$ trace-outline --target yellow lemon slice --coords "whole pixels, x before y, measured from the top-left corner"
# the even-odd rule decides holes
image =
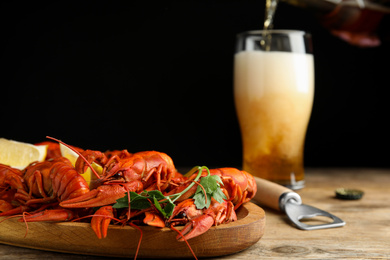
[[[60,143],[60,147],[61,155],[66,158],[69,159],[73,166],[75,166],[76,161],[79,156],[78,154],[66,146]],[[97,178],[90,168],[88,168],[82,175],[87,182],[88,183],[89,183],[93,180],[96,180]],[[102,172],[102,167],[99,165],[93,162],[91,165],[98,174],[101,174]]]
[[[26,167],[31,163],[36,161],[40,162],[44,160],[46,156],[47,152],[47,145],[36,146],[32,144],[10,140],[4,138],[0,138],[0,163],[22,170]]]

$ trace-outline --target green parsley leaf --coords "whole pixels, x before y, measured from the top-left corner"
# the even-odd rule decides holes
[[[220,188],[220,184],[224,184],[223,183],[220,177],[216,175],[210,175],[203,177],[200,181],[200,185],[198,186],[194,196],[193,195],[194,202],[197,208],[200,209],[207,208],[210,206],[211,202],[211,197],[213,197],[217,202],[222,203],[224,198],[225,199],[227,198]],[[203,190],[201,187],[202,185],[206,193],[207,194],[205,195]],[[206,197],[207,195],[207,200],[206,202]]]
[[[227,199],[225,194],[223,193],[221,189],[218,189],[214,191],[212,195],[212,196],[217,202],[222,203],[224,199]]]
[[[172,214],[175,207],[175,205],[172,201],[172,200],[168,198],[168,202],[165,204],[164,209],[163,209],[166,215],[166,217],[170,217]]]
[[[138,209],[140,210],[150,208],[152,203],[161,214],[166,218],[171,216],[175,207],[174,202],[190,189],[200,178],[203,170],[207,170],[208,174],[207,176],[201,178],[200,183],[205,190],[205,193],[199,185],[193,197],[195,201],[195,204],[198,209],[207,208],[210,206],[212,197],[221,204],[226,197],[220,188],[220,184],[224,184],[218,175],[210,175],[209,169],[205,166],[196,166],[185,175],[189,176],[198,171],[197,175],[193,182],[187,188],[180,192],[169,196],[164,196],[159,190],[148,191],[144,191],[139,194],[132,192],[126,193],[124,197],[120,198],[113,206],[115,208],[125,208],[129,207],[129,200],[128,196],[130,196],[130,207],[133,209]]]
[[[166,198],[161,192],[162,191],[155,190],[151,190],[153,191],[145,191],[142,193],[140,194],[147,196],[155,198],[158,200],[162,200]]]
[[[140,210],[150,208],[152,202],[156,208],[160,211],[165,218],[168,218],[172,213],[175,206],[171,199],[166,197],[158,190],[152,191],[144,191],[139,194],[134,192],[130,192],[130,205],[132,209],[136,209]],[[125,196],[117,200],[117,201],[113,206],[113,208],[126,208],[129,206],[128,199],[128,193],[126,193]],[[165,204],[163,208],[161,204]]]
[[[113,208],[127,208],[128,206],[128,202],[127,193],[125,194],[127,195],[117,200],[115,204],[114,203]]]
[[[138,194],[134,192],[130,192],[130,204],[132,209],[138,209],[140,210],[145,209],[150,207],[150,202],[148,201],[148,197],[143,196],[141,192],[141,194]],[[113,205],[113,208],[126,208],[129,206],[128,199],[128,193],[126,193],[125,196],[117,200],[117,203]]]
[[[206,201],[206,197],[204,193],[203,194],[203,190],[202,192],[197,193],[193,196],[194,202],[198,210],[199,209],[208,208],[210,206],[211,202],[211,195],[209,194],[207,194],[207,204]]]
[[[164,217],[164,218],[168,218],[172,215],[174,207],[176,206],[174,204],[169,198],[167,203],[164,203],[164,207],[162,207],[158,200],[157,201],[156,197],[153,197],[154,204],[155,206]]]

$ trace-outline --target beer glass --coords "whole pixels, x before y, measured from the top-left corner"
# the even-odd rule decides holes
[[[304,187],[304,164],[303,160],[305,136],[312,108],[314,93],[314,60],[312,52],[311,35],[302,31],[290,30],[268,30],[266,31],[251,31],[238,34],[237,39],[234,66],[234,94],[236,110],[241,131],[243,150],[243,169],[251,174],[280,184],[292,189],[296,190]]]

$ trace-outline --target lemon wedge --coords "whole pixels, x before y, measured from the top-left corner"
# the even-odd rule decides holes
[[[73,166],[75,166],[76,161],[79,156],[78,154],[66,146],[60,143],[60,147],[61,155],[66,158],[69,159]],[[89,182],[90,185],[91,181],[98,179],[89,167],[82,175],[87,182],[88,184]],[[101,166],[96,163],[93,162],[91,165],[98,174],[101,174],[103,169],[102,168]]]
[[[10,140],[4,138],[0,138],[0,163],[22,170],[26,167],[31,163],[36,161],[40,162],[44,160],[46,156],[47,152],[47,145],[36,146],[32,144]]]

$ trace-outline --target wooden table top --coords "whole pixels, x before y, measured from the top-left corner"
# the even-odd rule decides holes
[[[302,196],[303,203],[325,210],[343,219],[346,223],[345,227],[308,231],[300,230],[291,225],[288,219],[283,213],[264,207],[266,214],[266,227],[264,236],[256,244],[245,250],[236,254],[212,259],[260,259],[295,257],[301,259],[323,259],[342,258],[365,259],[390,258],[390,169],[331,169],[307,169],[306,174],[306,187],[298,192]],[[102,257],[76,255],[43,251],[16,247],[0,244],[0,259],[31,259],[88,260],[109,259]],[[363,190],[365,194],[361,200],[341,200],[335,198],[335,191],[337,187],[356,188]]]

